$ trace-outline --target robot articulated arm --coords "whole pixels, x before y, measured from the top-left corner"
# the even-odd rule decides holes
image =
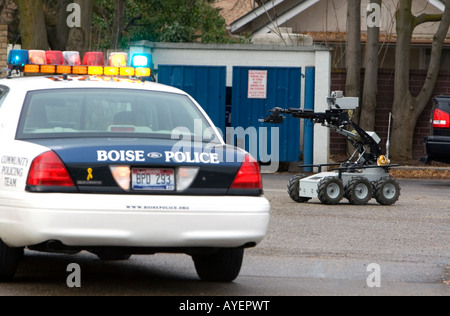
[[[341,92],[333,92],[330,98],[327,99],[329,110],[322,112],[315,112],[311,110],[306,110],[295,108],[284,109],[277,107],[268,112],[272,113],[263,120],[265,123],[282,124],[285,118],[285,115],[289,115],[295,118],[311,120],[315,124],[320,124],[340,134],[345,136],[356,149],[355,154],[359,153],[358,163],[365,165],[370,165],[377,164],[378,157],[384,157],[378,144],[380,140],[375,133],[370,134],[365,131],[350,118],[348,110],[355,110],[358,106],[358,98],[344,98]],[[348,160],[350,161],[355,155]]]

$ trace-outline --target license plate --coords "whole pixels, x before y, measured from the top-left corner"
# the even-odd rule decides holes
[[[163,191],[175,191],[175,174],[173,169],[132,169],[132,190],[145,190],[152,191],[156,190]]]

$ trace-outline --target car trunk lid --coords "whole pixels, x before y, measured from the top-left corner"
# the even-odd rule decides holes
[[[263,192],[261,188],[242,186],[238,189],[233,188],[233,184],[245,160],[246,167],[243,172],[248,172],[249,161],[245,152],[230,146],[215,143],[187,142],[169,139],[130,138],[65,138],[48,140],[44,139],[30,141],[46,147],[56,153],[64,164],[78,191],[83,193],[126,194],[161,194],[216,195],[232,194],[247,195],[259,195]]]

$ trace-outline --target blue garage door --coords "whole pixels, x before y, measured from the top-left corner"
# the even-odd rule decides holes
[[[207,113],[218,128],[225,134],[226,85],[226,66],[196,66],[174,65],[158,65],[158,82],[164,84],[176,87],[190,94],[202,107]]]
[[[267,153],[273,157],[273,150],[279,150],[279,162],[299,162],[300,150],[300,120],[287,115],[283,124],[268,124],[258,121],[269,115],[269,110],[275,107],[288,108],[301,108],[301,68],[267,67],[233,67],[232,112],[232,128],[241,127],[245,129],[256,130],[258,134],[258,161],[267,162],[261,154]],[[237,146],[244,141],[246,150],[250,151],[254,156],[255,149],[249,140],[241,140],[237,139]],[[272,135],[276,130],[271,128],[278,128],[279,137]]]

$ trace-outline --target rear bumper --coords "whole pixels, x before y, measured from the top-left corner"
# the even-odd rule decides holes
[[[450,136],[429,136],[424,139],[424,146],[426,154],[426,158],[427,162],[433,161],[438,161],[448,163],[450,163]]]
[[[52,240],[59,241],[66,246],[81,247],[172,247],[239,247],[249,243],[257,244],[265,237],[269,222],[270,204],[264,197],[224,197],[192,196],[139,196],[80,194],[50,194],[24,193],[13,194],[9,191],[8,196],[0,194],[0,237],[9,247],[19,247],[35,245]]]

